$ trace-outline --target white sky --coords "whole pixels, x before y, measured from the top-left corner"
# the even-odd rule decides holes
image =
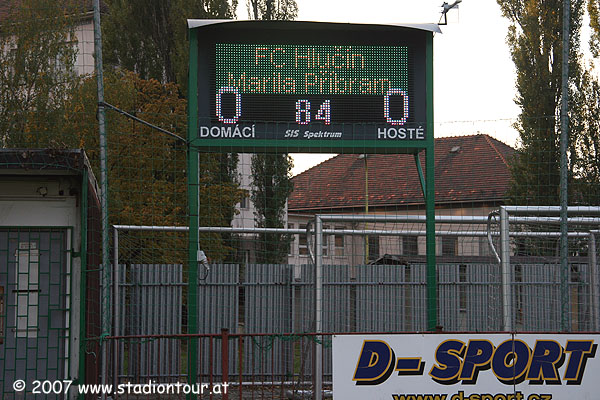
[[[486,133],[510,145],[514,145],[518,135],[511,126],[520,111],[514,102],[515,94],[515,72],[506,41],[508,21],[501,16],[499,7],[495,0],[463,0],[458,9],[451,10],[448,14],[448,25],[441,27],[443,33],[434,35],[434,101],[435,137]],[[419,23],[436,23],[440,20],[442,0],[296,0],[299,8],[299,20],[334,22],[379,23],[396,22]],[[307,169],[331,155],[294,155],[294,175]],[[239,4],[238,15],[241,20],[247,18],[244,4]]]

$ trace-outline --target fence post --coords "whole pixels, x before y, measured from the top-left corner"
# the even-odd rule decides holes
[[[226,328],[221,328],[221,353],[222,363],[221,361],[222,369],[222,383],[227,383],[229,380],[228,376],[229,364],[229,348],[228,344],[229,338],[229,330]],[[228,394],[226,390],[222,395],[222,399],[228,400]]]
[[[322,373],[323,369],[322,360],[322,336],[319,334],[322,333],[322,321],[323,307],[322,303],[323,291],[323,230],[323,222],[320,216],[315,217],[315,302],[315,333],[317,334],[315,338],[315,349],[314,372],[315,377],[314,382],[314,400],[322,400]]]
[[[592,311],[592,327],[594,331],[600,330],[600,317],[598,301],[598,282],[596,245],[595,236],[595,231],[590,231],[589,236],[588,256],[589,262],[588,262],[590,281],[590,303]]]
[[[501,259],[501,273],[503,305],[503,330],[507,332],[512,332],[512,304],[511,281],[510,247],[509,226],[509,216],[505,206],[500,206],[500,243],[501,251],[500,255]]]
[[[187,151],[188,163],[187,168],[188,180],[187,184],[188,194],[188,224],[189,228],[188,239],[188,294],[187,298],[188,306],[188,334],[195,335],[199,333],[198,320],[198,271],[199,229],[199,171],[198,148],[190,144]],[[189,29],[190,51],[190,61],[188,91],[188,110],[197,110],[198,105],[197,86],[198,46],[197,29]],[[192,385],[196,383],[198,378],[198,337],[191,336],[188,348],[188,384]],[[198,136],[198,116],[196,112],[188,112],[188,140],[191,144]],[[194,398],[191,393],[185,397],[190,400]]]
[[[118,261],[119,254],[118,250],[119,244],[118,231],[117,227],[113,227],[114,254],[113,263],[113,331],[113,335],[117,336],[121,334],[120,325],[120,312],[119,308],[121,305],[119,295],[119,259]],[[119,380],[119,341],[117,338],[114,342],[113,353],[113,386],[117,387]]]

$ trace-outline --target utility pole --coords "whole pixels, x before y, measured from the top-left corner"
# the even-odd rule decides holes
[[[568,116],[569,107],[568,106],[569,96],[568,91],[570,28],[570,0],[563,0],[563,22],[562,37],[563,41],[562,58],[562,89],[560,149],[560,248],[561,274],[561,325],[562,331],[566,332],[570,331],[569,322],[569,276],[568,253],[568,181],[568,169],[567,160],[568,138],[569,123]]]
[[[108,334],[110,327],[110,300],[109,235],[108,192],[107,169],[107,151],[104,97],[103,69],[102,58],[102,44],[100,22],[100,11],[99,0],[94,0],[93,5],[94,33],[95,65],[95,69],[97,77],[97,92],[98,104],[97,115],[99,127],[100,177],[101,188],[100,199],[101,204],[102,260],[102,335]],[[106,379],[108,371],[107,362],[107,351],[106,340],[101,340],[102,362],[102,384],[106,384]],[[102,393],[102,398],[105,399],[106,395]]]

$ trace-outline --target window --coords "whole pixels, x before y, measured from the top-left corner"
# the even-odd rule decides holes
[[[307,255],[309,254],[308,250],[307,239],[306,233],[303,233],[299,235],[298,247],[299,251],[299,255]],[[301,224],[300,227],[301,230],[306,231],[306,224]]]
[[[368,236],[368,257],[369,261],[373,261],[377,260],[380,256],[379,238],[380,237],[375,235],[372,235]]]
[[[492,255],[489,243],[487,237],[483,238],[480,238],[479,247],[479,255],[482,256],[488,256]]]
[[[307,238],[306,233],[299,234],[299,242],[298,247],[299,251],[299,255],[308,255],[309,253]],[[323,236],[322,250],[323,248],[323,256],[327,256],[328,254],[329,241],[328,238],[329,235],[324,235]],[[299,226],[301,230],[306,231],[306,223]],[[330,228],[327,226],[323,226],[324,230]],[[314,247],[314,236],[312,243]]]
[[[294,253],[296,239],[296,235],[289,235],[290,239],[288,249],[288,255],[292,256]],[[287,224],[288,229],[294,229],[294,224],[292,223],[288,223],[288,226]]]
[[[334,237],[334,255],[338,257],[344,256],[344,238],[343,234],[339,233],[341,234],[335,234]],[[335,230],[342,230],[345,228],[343,227],[337,226],[336,225]]]
[[[457,237],[447,236],[442,236],[442,251],[441,255],[446,256],[452,256],[457,255],[458,242],[458,238]]]
[[[406,236],[402,237],[402,255],[418,255],[418,237],[416,236]]]
[[[17,277],[16,304],[16,337],[37,338],[39,292],[39,253],[36,242],[21,242],[16,253],[16,273]]]
[[[240,201],[240,209],[242,209],[246,210],[250,208],[250,203],[249,196],[246,194],[245,194]]]

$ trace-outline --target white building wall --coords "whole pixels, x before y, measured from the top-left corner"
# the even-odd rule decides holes
[[[343,243],[343,249],[335,249],[335,235],[330,235],[327,239],[327,250],[324,256],[324,264],[361,265],[365,263],[366,254],[365,235],[344,236]],[[332,223],[326,229],[390,230],[399,231],[425,231],[425,224],[413,223],[360,223],[356,224]],[[486,256],[490,254],[486,237],[474,237],[460,236],[456,238],[455,256]],[[369,249],[369,254],[390,255],[401,255],[405,253],[403,246],[402,238],[398,236],[379,236],[379,249]],[[461,208],[440,210],[438,214],[442,215],[465,216],[486,216],[494,209],[490,207],[479,207],[477,208]],[[441,232],[474,231],[486,231],[486,225],[462,224],[436,224],[436,230]],[[308,256],[302,253],[299,248],[301,240],[299,234],[295,236],[288,260],[290,264],[304,264],[308,262]],[[290,228],[299,229],[309,221],[311,217],[299,214],[290,214],[288,224]],[[418,255],[426,255],[426,238],[423,234],[417,238]],[[442,236],[436,236],[436,254],[439,256],[451,254],[442,254]],[[398,212],[397,215],[423,215],[422,212],[410,210],[403,212]]]
[[[76,29],[75,33],[77,40],[78,51],[75,66],[77,75],[93,74],[95,62],[94,55],[94,29],[92,16],[82,19]]]
[[[237,228],[251,228],[256,227],[254,213],[255,209],[253,204],[250,199],[250,196],[252,184],[251,169],[251,162],[252,154],[244,153],[239,153],[238,172],[238,177],[241,189],[247,190],[247,197],[242,202],[237,204],[236,208],[238,212],[234,217],[232,223],[232,227]]]
[[[252,187],[251,164],[252,154],[246,153],[239,153],[238,172],[238,177],[240,185],[240,188],[247,191],[248,197],[243,201],[235,206],[238,211],[232,222],[232,227],[239,228],[252,228],[256,227],[255,214],[255,208],[250,198],[250,195]],[[287,224],[288,217],[287,214],[287,205],[286,207],[285,220]]]

